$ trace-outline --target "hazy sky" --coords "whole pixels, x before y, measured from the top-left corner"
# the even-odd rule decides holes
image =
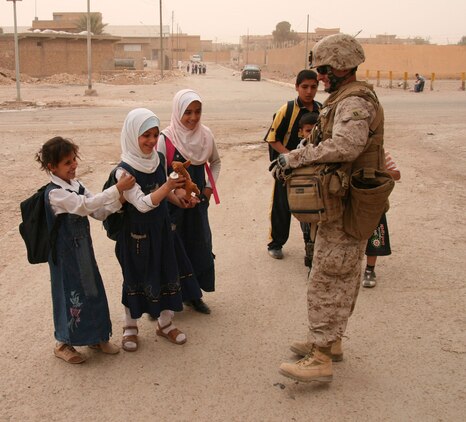
[[[456,44],[466,32],[466,0],[444,0],[431,5],[429,1],[411,0],[394,0],[390,1],[372,0],[330,0],[326,1],[294,0],[276,1],[242,0],[161,0],[163,24],[172,25],[172,11],[174,15],[174,33],[179,27],[182,32],[219,42],[238,42],[241,34],[261,35],[270,34],[279,21],[288,21],[293,31],[306,32],[307,24],[307,15],[309,15],[309,31],[313,32],[316,27],[332,28],[339,27],[342,32],[355,34],[362,29],[360,37],[368,37],[380,34],[396,34],[399,38],[420,36],[438,44]],[[160,0],[90,0],[91,11],[100,11],[103,16],[103,22],[112,25],[159,25]],[[36,15],[40,20],[51,20],[53,12],[74,12],[87,10],[87,0],[17,0],[17,26],[29,26]],[[0,26],[13,26],[13,5],[11,1],[0,0]]]

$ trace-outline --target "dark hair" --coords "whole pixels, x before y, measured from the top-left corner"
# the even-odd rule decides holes
[[[296,82],[295,85],[297,86],[301,84],[304,80],[316,80],[317,82],[317,73],[313,71],[308,69],[304,69],[299,72],[296,78]]]
[[[75,153],[77,158],[79,158],[78,151],[79,147],[70,140],[57,136],[45,142],[39,151],[35,156],[35,160],[40,163],[41,169],[49,172],[48,164],[56,167],[62,159],[71,153]]]
[[[317,122],[319,115],[318,113],[314,112],[308,112],[301,117],[299,121],[299,128],[301,128],[305,125],[308,124],[315,125]]]

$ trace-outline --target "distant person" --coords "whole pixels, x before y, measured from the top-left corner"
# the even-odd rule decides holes
[[[366,288],[372,288],[376,286],[376,280],[375,267],[377,259],[377,256],[387,256],[391,254],[389,234],[386,216],[384,213],[379,224],[368,241],[365,254],[367,258],[366,264],[366,268],[364,272],[362,285]],[[400,180],[401,174],[392,158],[388,152],[385,152],[386,170],[392,177],[396,181]]]
[[[190,70],[190,65],[188,62],[187,67],[186,69],[188,74],[189,74]]]
[[[424,88],[425,82],[425,78],[421,75],[417,73],[415,75],[416,78],[414,86],[414,92],[422,92]]]
[[[81,182],[76,179],[76,171],[78,164],[78,146],[71,141],[60,137],[54,137],[46,142],[36,155],[36,160],[50,176],[50,183],[45,192],[45,209],[49,230],[54,226],[55,219],[60,219],[56,244],[56,259],[49,258],[54,326],[54,334],[57,342],[54,351],[55,356],[71,364],[79,364],[85,362],[85,357],[73,346],[87,346],[107,354],[117,354],[120,348],[109,342],[112,330],[107,299],[102,279],[95,258],[89,225],[88,216],[101,220],[121,208],[120,195],[135,184],[135,178],[124,172],[117,184],[94,196]]]
[[[206,64],[203,64],[202,69],[202,73],[205,74],[206,74]]]
[[[318,87],[317,74],[311,70],[301,70],[297,76],[295,86],[298,96],[292,104],[292,112],[288,121],[287,116],[288,103],[282,105],[276,114],[269,132],[266,139],[273,151],[271,159],[277,158],[279,154],[284,154],[296,149],[300,141],[299,132],[299,120],[305,114],[311,112],[319,112],[322,104],[314,100]],[[283,254],[282,249],[289,236],[291,217],[287,196],[286,189],[282,182],[274,180],[274,189],[270,216],[271,222],[270,241],[267,246],[269,255],[275,259],[283,259]]]

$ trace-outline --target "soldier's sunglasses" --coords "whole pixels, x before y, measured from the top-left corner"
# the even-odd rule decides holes
[[[320,66],[316,67],[316,70],[318,74],[324,75],[328,74],[329,68],[329,66],[327,65],[322,65],[324,66]]]

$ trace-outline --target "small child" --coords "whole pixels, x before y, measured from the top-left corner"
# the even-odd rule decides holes
[[[385,213],[384,213],[377,228],[374,231],[367,244],[366,251],[367,260],[366,267],[363,277],[363,287],[372,288],[376,286],[376,280],[375,267],[377,259],[377,256],[387,256],[391,254],[391,252],[388,227]],[[385,152],[386,170],[392,177],[396,181],[400,180],[401,174],[392,158],[388,152]]]
[[[122,347],[125,351],[132,352],[138,350],[138,320],[145,312],[153,319],[158,319],[156,333],[173,343],[180,345],[186,342],[186,335],[173,325],[174,311],[181,311],[183,307],[179,275],[173,235],[168,211],[167,200],[180,207],[188,206],[175,194],[174,190],[183,186],[185,178],[180,176],[176,179],[167,176],[163,158],[154,149],[158,142],[160,121],[154,113],[144,108],[138,108],[129,112],[124,122],[121,135],[122,160],[116,173],[117,180],[124,176],[125,170],[135,174],[136,184],[123,194],[128,203],[124,218],[124,224],[116,242],[116,254],[123,273],[123,287],[122,302],[125,308]]]
[[[298,133],[301,138],[301,140],[297,148],[301,148],[307,145],[308,141],[309,141],[309,137],[314,127],[317,122],[319,115],[319,113],[315,112],[310,112],[303,115],[300,119],[298,123],[299,127],[299,131]]]
[[[45,192],[47,224],[50,231],[56,218],[60,219],[56,243],[56,260],[49,256],[55,337],[57,342],[54,352],[55,356],[70,364],[81,364],[86,358],[72,346],[87,346],[108,354],[117,354],[120,348],[108,342],[112,331],[107,300],[103,283],[96,261],[91,240],[88,215],[101,220],[121,208],[120,194],[134,185],[135,181],[133,177],[125,174],[116,185],[96,195],[92,195],[81,182],[75,180],[78,163],[78,146],[71,141],[60,137],[54,137],[45,143],[36,155],[36,160],[41,164],[41,169],[50,174],[51,181]]]
[[[302,139],[296,149],[303,148],[308,144],[310,135],[319,117],[319,113],[314,112],[310,112],[305,114],[300,118],[299,123],[299,134]],[[304,265],[311,269],[313,256],[315,234],[311,237],[311,226],[309,223],[305,223],[301,222],[300,225],[303,233],[303,237],[305,245]]]

